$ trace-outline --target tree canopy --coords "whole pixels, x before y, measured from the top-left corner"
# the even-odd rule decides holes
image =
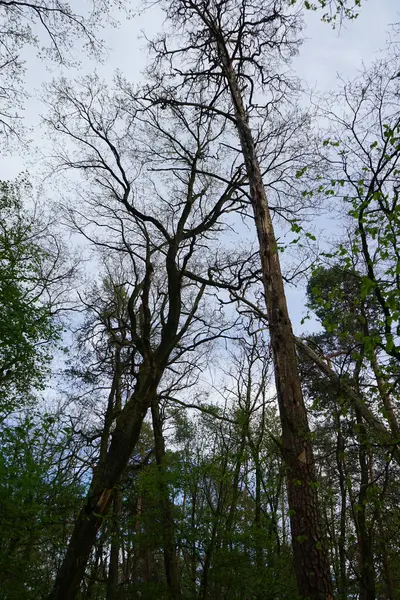
[[[138,82],[121,69],[111,79],[95,73],[69,78],[71,66],[103,51],[98,32],[132,7],[120,1],[93,0],[86,6],[55,0],[32,2],[0,0],[0,119],[4,152],[16,144],[21,154],[32,151],[13,121],[24,96],[24,47],[37,50],[44,65],[63,65],[45,86],[41,120],[46,155],[37,153],[29,173],[0,183],[0,592],[4,600],[120,600],[124,599],[199,600],[399,600],[400,478],[399,369],[400,347],[399,161],[400,155],[399,46],[395,38],[378,60],[364,66],[352,80],[341,80],[327,98],[317,92],[310,102],[295,69],[309,10],[316,10],[327,23],[354,25],[361,1],[164,0],[141,7],[164,15],[163,31],[146,40],[149,64]]]

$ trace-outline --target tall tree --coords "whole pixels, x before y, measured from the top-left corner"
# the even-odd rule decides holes
[[[315,273],[314,308],[322,317],[328,330],[336,335],[338,346],[353,344],[352,356],[362,351],[364,364],[368,364],[369,375],[373,380],[387,425],[362,401],[354,388],[347,387],[349,398],[385,443],[392,447],[396,462],[400,461],[398,444],[399,425],[395,407],[397,401],[396,382],[398,377],[399,347],[398,343],[399,323],[399,217],[398,194],[399,153],[398,64],[398,48],[394,45],[387,58],[378,61],[342,89],[337,95],[338,102],[343,104],[344,112],[335,115],[329,108],[324,113],[331,121],[322,149],[326,163],[326,179],[321,176],[319,191],[342,200],[341,206],[347,213],[347,240],[324,256],[331,269],[321,268]],[[334,379],[338,376],[328,363],[313,353],[315,362],[324,373]],[[318,277],[323,281],[329,271],[331,281],[330,286],[323,285],[319,294]],[[347,292],[349,305],[343,312],[344,288]],[[313,350],[298,344],[311,357]]]
[[[321,179],[323,193],[341,198],[343,208],[348,214],[349,243],[342,245],[337,251],[350,269],[355,263],[362,276],[361,298],[374,295],[379,318],[376,334],[369,337],[370,346],[380,353],[384,353],[396,361],[400,360],[397,337],[400,312],[399,304],[400,286],[400,257],[398,243],[400,229],[398,175],[400,171],[400,115],[398,100],[400,86],[398,77],[399,49],[394,44],[387,57],[374,63],[370,68],[366,68],[354,81],[346,83],[336,96],[337,102],[345,108],[341,115],[329,109],[323,112],[331,122],[323,145],[329,180]]]
[[[390,593],[392,577],[389,570],[377,568],[380,535],[376,525],[381,506],[387,502],[388,485],[397,485],[398,465],[392,459],[397,457],[396,448],[398,437],[382,434],[367,415],[383,413],[387,424],[396,419],[396,399],[392,391],[390,400],[393,409],[386,413],[387,398],[381,396],[376,375],[376,354],[371,355],[367,332],[372,335],[375,328],[379,328],[379,307],[372,291],[364,298],[362,292],[363,277],[355,270],[346,269],[342,262],[329,268],[318,268],[311,279],[308,288],[309,303],[321,320],[325,332],[309,337],[309,342],[338,375],[330,383],[312,362],[302,363],[303,379],[309,399],[313,401],[312,413],[317,417],[316,435],[321,444],[320,451],[325,455],[323,471],[329,477],[324,488],[329,490],[327,501],[329,505],[327,520],[335,558],[333,562],[340,596],[345,597],[353,591],[357,582],[360,598],[373,599],[377,597],[377,590],[385,578],[388,582],[386,590]],[[350,566],[355,576],[355,581],[351,582],[346,573]],[[348,388],[359,398],[359,402],[352,402]],[[352,547],[352,540],[357,539],[357,548]],[[385,430],[383,421],[380,427]]]
[[[239,170],[217,186],[208,181],[207,172],[218,157],[213,153],[220,131],[207,113],[193,126],[193,109],[168,108],[169,118],[160,124],[160,107],[144,111],[130,101],[124,106],[123,97],[109,95],[95,80],[82,83],[81,93],[75,93],[66,85],[59,86],[50,123],[60,132],[77,143],[76,151],[67,146],[68,155],[60,154],[62,165],[82,170],[87,176],[86,210],[71,206],[68,212],[75,226],[89,240],[109,253],[116,253],[124,266],[115,285],[124,289],[127,300],[124,326],[122,330],[112,317],[104,332],[113,345],[126,347],[130,357],[131,379],[122,408],[115,416],[115,423],[106,452],[96,467],[89,494],[74,529],[63,564],[57,576],[51,599],[76,597],[91,550],[118,483],[135,448],[146,413],[156,400],[165,378],[178,378],[178,382],[186,381],[187,353],[199,352],[230,329],[220,312],[206,301],[208,274],[218,267],[218,253],[211,248],[208,253],[204,243],[225,228],[224,214],[239,202],[237,184],[241,177]],[[136,195],[137,175],[142,169],[144,189]],[[76,118],[69,118],[72,108]],[[132,147],[135,143],[137,160]]]
[[[152,44],[157,65],[167,64],[167,70],[160,75],[165,89],[152,92],[156,102],[173,106],[188,103],[233,125],[239,139],[240,149],[244,162],[259,243],[262,273],[268,318],[268,323],[275,368],[275,379],[282,427],[284,460],[288,470],[288,490],[294,558],[300,593],[306,598],[329,599],[333,596],[326,545],[322,530],[310,433],[297,365],[296,348],[287,306],[276,239],[259,155],[263,131],[252,130],[252,123],[260,120],[281,101],[286,93],[291,94],[290,82],[280,74],[278,65],[289,60],[297,50],[300,23],[297,16],[289,13],[286,2],[249,2],[176,0],[163,5],[170,23],[179,30],[179,39],[168,34]],[[261,96],[265,94],[267,101],[262,105]]]

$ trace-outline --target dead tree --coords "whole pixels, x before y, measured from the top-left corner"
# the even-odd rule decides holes
[[[286,96],[292,94],[291,82],[280,72],[297,50],[300,25],[298,15],[286,11],[286,3],[280,0],[268,1],[256,0],[237,2],[230,0],[171,0],[165,9],[169,21],[178,35],[166,35],[150,44],[155,52],[158,80],[151,91],[154,101],[164,106],[191,105],[214,116],[215,120],[222,121],[239,140],[239,151],[243,157],[259,244],[270,337],[275,369],[275,378],[282,429],[283,451],[288,480],[288,495],[295,566],[300,594],[305,598],[330,600],[333,594],[326,543],[322,529],[310,432],[298,371],[295,343],[287,307],[277,244],[263,174],[264,167],[261,160],[262,138],[262,122],[271,111],[278,115]]]

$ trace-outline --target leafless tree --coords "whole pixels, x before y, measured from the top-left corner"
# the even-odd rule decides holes
[[[17,111],[22,105],[26,95],[23,86],[23,76],[26,69],[26,62],[21,55],[26,45],[37,49],[39,55],[53,61],[66,65],[77,59],[72,50],[77,41],[81,41],[88,52],[98,54],[102,49],[101,39],[97,37],[98,28],[106,21],[113,21],[113,10],[125,8],[125,4],[119,0],[91,0],[88,10],[82,14],[74,9],[70,2],[62,0],[0,0],[0,143],[6,143],[19,133],[21,120]]]
[[[99,348],[110,346],[109,355],[112,361],[117,348],[129,374],[130,383],[120,410],[115,411],[115,398],[112,403],[112,424],[94,474],[90,492],[77,522],[61,569],[57,577],[51,598],[74,598],[81,582],[90,552],[103,519],[111,503],[116,486],[131,456],[139,436],[143,420],[150,406],[157,412],[156,402],[166,384],[189,385],[206,357],[208,347],[217,339],[231,335],[232,321],[226,319],[218,303],[213,302],[214,286],[209,291],[208,280],[220,274],[218,237],[228,228],[227,217],[234,208],[241,205],[240,183],[243,177],[240,166],[233,169],[217,182],[207,175],[220,160],[225,148],[218,143],[220,130],[206,111],[200,116],[191,108],[157,106],[144,109],[140,101],[125,105],[122,94],[110,95],[98,81],[93,79],[84,81],[79,92],[72,90],[65,82],[53,88],[52,113],[47,121],[51,129],[69,141],[65,149],[59,148],[56,159],[60,168],[78,169],[83,176],[77,191],[81,205],[76,200],[67,207],[70,224],[108,257],[116,255],[121,266],[112,280],[111,311],[101,302],[91,302],[103,340]],[[233,253],[231,276],[233,287],[253,277],[253,260],[242,252],[240,258]],[[121,295],[124,310],[117,309],[116,300]],[[93,344],[98,345],[98,335],[92,327]],[[171,592],[177,598],[180,592],[171,585]]]
[[[232,139],[239,138],[238,151],[244,161],[250,200],[254,215],[259,243],[269,330],[275,365],[275,377],[283,436],[283,451],[288,473],[288,492],[296,573],[301,595],[312,599],[332,599],[332,590],[326,546],[322,530],[310,433],[298,372],[295,343],[287,307],[279,256],[268,195],[271,188],[265,175],[265,158],[271,145],[262,146],[263,127],[270,114],[279,117],[287,102],[293,99],[296,85],[284,72],[299,46],[300,16],[283,1],[263,2],[259,1],[243,2],[204,0],[174,0],[162,4],[173,31],[150,43],[156,58],[151,70],[159,80],[149,92],[154,102],[164,106],[192,105],[231,126]]]

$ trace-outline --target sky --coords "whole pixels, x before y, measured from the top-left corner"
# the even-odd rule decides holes
[[[100,64],[88,58],[83,58],[78,69],[69,69],[49,68],[35,56],[35,49],[29,48],[26,53],[26,65],[27,69],[25,81],[28,100],[25,105],[24,122],[31,128],[30,137],[32,141],[29,152],[24,148],[21,152],[15,151],[11,156],[3,156],[0,161],[0,179],[8,179],[27,169],[33,174],[40,167],[35,161],[35,148],[41,148],[45,143],[45,133],[40,124],[41,116],[46,110],[40,99],[43,95],[42,84],[61,74],[72,79],[96,71],[106,81],[111,81],[117,69],[132,82],[139,82],[148,59],[144,34],[150,38],[161,29],[163,21],[162,12],[155,6],[145,12],[139,13],[128,19],[120,17],[119,27],[108,26],[101,32],[107,51],[104,61]],[[300,49],[299,56],[294,60],[293,67],[298,76],[306,82],[311,89],[324,93],[335,87],[338,75],[345,78],[353,78],[363,63],[368,66],[386,47],[389,36],[390,24],[400,20],[400,8],[397,0],[365,0],[356,20],[343,23],[342,28],[334,30],[327,24],[320,21],[321,13],[308,11],[306,15],[305,41]],[[70,3],[79,11],[81,0],[74,0]]]
[[[96,71],[105,80],[111,82],[114,74],[117,69],[132,82],[139,82],[148,59],[144,34],[150,38],[160,30],[163,18],[158,7],[153,8],[130,19],[123,19],[118,28],[106,27],[101,34],[109,51],[101,65],[92,60],[84,58],[79,68],[61,71],[57,68],[49,69],[37,58],[31,48],[26,52],[26,88],[29,97],[24,114],[25,123],[31,128],[29,137],[32,141],[29,148],[20,148],[10,155],[0,157],[0,179],[11,179],[23,171],[28,171],[31,177],[43,172],[41,154],[48,152],[45,131],[40,125],[41,117],[47,110],[40,99],[43,94],[42,84],[61,74],[71,79]],[[336,87],[338,75],[346,79],[354,78],[363,63],[367,66],[384,51],[389,38],[390,24],[400,20],[400,8],[397,0],[364,0],[359,17],[354,21],[344,23],[341,28],[334,30],[328,24],[320,22],[321,13],[307,12],[306,17],[305,41],[293,65],[295,72],[316,92],[325,93]],[[300,329],[301,318],[304,314],[304,290],[289,289],[288,294],[289,307],[296,332]],[[74,0],[70,3],[78,10],[82,0]]]

